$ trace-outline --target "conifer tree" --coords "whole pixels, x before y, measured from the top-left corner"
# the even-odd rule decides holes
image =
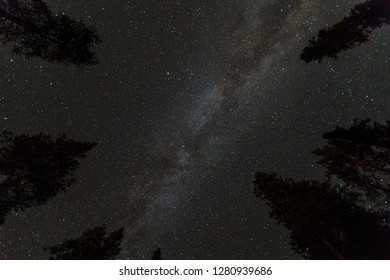
[[[95,143],[81,142],[69,139],[64,134],[55,139],[48,135],[42,133],[31,136],[24,134],[16,136],[5,130],[0,136],[0,225],[4,222],[6,215],[12,211],[23,210],[32,206],[45,204],[47,200],[61,192],[65,191],[76,181],[72,176],[74,171],[78,168],[80,164],[79,160],[86,157],[87,152],[97,145]]]
[[[12,49],[13,53],[24,56],[26,58],[39,57],[50,62],[69,64],[73,64],[80,66],[95,64],[97,63],[96,54],[90,51],[90,47],[100,42],[100,39],[93,27],[86,26],[82,21],[75,20],[61,13],[56,14],[51,11],[43,0],[0,0],[0,42],[4,45],[9,45]]]
[[[323,158],[318,162],[325,167],[327,178],[323,182],[303,180],[299,181],[281,178],[275,173],[257,172],[255,180],[255,194],[261,199],[266,201],[270,208],[270,216],[289,229],[292,247],[295,252],[308,259],[390,259],[390,225],[389,220],[390,212],[386,203],[389,198],[390,186],[390,123],[381,124],[367,120],[355,122],[349,130],[339,127],[332,131],[324,134],[324,138],[328,140],[328,144],[321,148],[316,149],[314,153]]]
[[[340,52],[354,48],[369,40],[369,37],[373,31],[377,28],[390,24],[390,1],[386,0],[369,0],[357,5],[351,10],[349,15],[345,17],[339,22],[330,27],[323,28],[318,32],[317,36],[312,38],[309,42],[309,46],[305,47],[301,55],[301,59],[308,63],[308,62],[315,61],[321,62],[324,57],[330,57],[336,59]]]
[[[124,229],[123,227],[107,235],[106,229],[106,225],[102,225],[85,231],[79,238],[66,240],[57,245],[50,247],[44,249],[51,254],[50,259],[61,260],[113,260],[120,253],[121,249],[120,248],[124,234]]]

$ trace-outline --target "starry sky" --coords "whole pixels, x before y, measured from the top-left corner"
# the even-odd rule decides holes
[[[125,226],[126,230],[119,259],[149,259],[154,250],[161,246],[164,259],[300,259],[291,251],[287,231],[268,217],[266,205],[254,196],[252,180],[256,171],[277,172],[284,177],[321,179],[324,173],[311,151],[325,143],[321,135],[338,125],[348,127],[356,117],[367,118],[382,122],[390,119],[389,28],[376,29],[368,43],[340,55],[338,60],[325,59],[321,64],[305,64],[299,57],[308,40],[322,27],[340,21],[359,0],[212,0],[120,0],[46,0],[51,9],[81,20],[96,27],[103,42],[94,48],[98,55],[99,64],[81,69],[48,63],[39,59],[26,60],[13,55],[7,47],[0,47],[0,127],[18,133],[33,134],[43,132],[55,135],[62,133],[81,141],[95,141],[100,143],[82,162],[75,174],[78,181],[69,191],[50,200],[47,204],[11,214],[0,228],[0,259],[39,259],[48,257],[42,248],[79,235],[88,228],[106,223],[111,230]]]

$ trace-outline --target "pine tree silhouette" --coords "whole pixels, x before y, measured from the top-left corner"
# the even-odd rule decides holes
[[[390,24],[390,1],[386,0],[370,0],[355,6],[350,12],[350,14],[338,23],[330,27],[322,29],[318,32],[317,36],[312,38],[309,42],[309,46],[306,47],[301,55],[301,59],[307,63],[313,61],[321,62],[324,57],[330,57],[336,59],[340,52],[351,49],[368,41],[371,34],[375,29],[381,27],[386,24]]]
[[[22,210],[32,206],[45,204],[49,198],[53,197],[59,193],[65,191],[75,182],[75,178],[72,177],[73,171],[79,167],[79,159],[86,158],[86,153],[96,146],[96,143],[80,142],[66,138],[66,135],[60,135],[57,139],[53,139],[49,136],[41,133],[36,135],[31,136],[24,134],[15,137],[11,132],[4,131],[0,136],[0,225],[4,222],[6,215],[13,210],[15,211]]]
[[[162,260],[161,252],[161,248],[158,248],[157,250],[153,252],[153,254],[151,258],[151,260]]]
[[[39,57],[50,62],[69,64],[73,64],[80,66],[95,64],[97,63],[96,54],[89,50],[91,46],[100,42],[100,38],[92,27],[88,27],[81,21],[76,21],[65,15],[61,14],[53,14],[43,0],[0,0],[0,42],[4,45],[11,45],[13,53],[24,56],[26,58]]]
[[[291,244],[294,251],[306,258],[313,259],[390,259],[390,225],[388,220],[390,211],[382,197],[388,197],[390,186],[390,123],[384,124],[364,120],[355,122],[349,130],[338,127],[333,131],[324,134],[324,138],[328,140],[328,144],[314,151],[315,154],[323,158],[318,162],[327,169],[327,178],[324,182],[314,181],[286,179],[278,177],[276,173],[257,172],[255,180],[255,193],[260,199],[265,200],[270,207],[270,216],[290,230]]]
[[[121,249],[120,248],[124,234],[124,229],[123,227],[111,233],[107,236],[106,225],[103,225],[84,231],[80,238],[66,240],[58,245],[45,248],[45,251],[47,251],[51,254],[50,259],[61,260],[113,260],[120,253]]]
[[[329,143],[323,147],[316,149],[313,153],[322,158],[318,163],[325,167],[329,178],[335,176],[344,182],[350,188],[363,191],[368,198],[375,200],[378,196],[382,195],[387,196],[390,200],[390,121],[383,125],[368,119],[362,120],[357,119],[350,129],[346,129],[339,127],[332,131],[324,134],[323,136]]]
[[[390,230],[386,219],[389,215],[384,213],[369,211],[351,198],[341,192],[328,182],[308,181],[295,181],[291,179],[285,179],[278,177],[276,173],[269,174],[258,171],[254,182],[256,186],[255,192],[258,197],[267,202],[271,209],[270,216],[275,219],[290,231],[292,249],[297,253],[308,259],[390,259]]]

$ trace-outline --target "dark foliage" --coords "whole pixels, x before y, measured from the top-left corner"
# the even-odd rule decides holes
[[[255,182],[256,187],[255,192],[257,196],[267,201],[271,208],[271,216],[290,230],[291,243],[294,251],[308,259],[390,259],[390,229],[384,222],[384,214],[366,211],[366,209],[348,201],[345,197],[328,183],[322,183],[315,181],[304,181],[296,182],[290,179],[283,179],[274,174],[269,174],[257,172]]]
[[[390,165],[389,151],[390,147],[389,122],[385,125],[366,120],[357,122],[348,130],[338,127],[333,131],[324,134],[324,138],[328,140],[328,145],[322,148],[317,149],[313,152],[323,158],[318,162],[326,168],[328,178],[325,182],[313,181],[301,181],[297,182],[291,179],[283,179],[274,174],[258,172],[254,182],[256,195],[267,202],[271,209],[270,215],[290,230],[291,242],[294,251],[308,259],[390,259],[390,229],[388,221],[390,212],[385,207],[376,209],[367,207],[367,205],[380,200],[384,194],[388,194],[390,187],[389,169]],[[336,176],[337,180],[331,178]]]
[[[63,14],[53,14],[43,0],[0,0],[0,42],[4,45],[10,45],[14,53],[28,58],[35,57],[39,57],[48,61],[53,62],[67,64],[71,63],[80,66],[93,64],[97,63],[96,54],[90,51],[90,47],[100,42],[100,38],[92,27],[87,27],[83,22],[74,20]]]
[[[37,135],[31,136],[23,134],[15,137],[11,132],[4,131],[0,136],[0,224],[3,223],[6,215],[13,210],[22,210],[32,206],[45,204],[48,199],[67,189],[75,180],[72,176],[73,172],[80,164],[79,159],[86,158],[86,153],[94,147],[97,143],[79,142],[71,139],[67,139],[65,135],[60,135],[57,139],[53,139],[49,136],[41,133]]]
[[[161,252],[161,248],[158,248],[153,254],[151,258],[151,260],[162,260]]]
[[[124,234],[124,229],[123,227],[113,232],[107,236],[106,230],[106,226],[102,225],[85,231],[80,238],[66,240],[58,245],[53,246],[45,249],[45,251],[49,251],[51,255],[49,259],[62,260],[113,260],[120,253],[121,249],[120,248]]]
[[[315,150],[314,154],[323,158],[318,162],[327,169],[327,176],[336,176],[346,184],[354,189],[361,189],[370,197],[376,198],[380,193],[390,197],[390,122],[387,122],[385,125],[373,122],[368,119],[360,121],[356,120],[354,125],[349,129],[338,127],[333,131],[324,134],[323,137],[328,141],[328,145]]]
[[[386,0],[370,0],[355,6],[350,12],[350,14],[337,24],[319,31],[316,37],[309,41],[309,45],[303,51],[301,57],[305,62],[316,61],[321,62],[324,57],[331,57],[336,59],[338,54],[343,51],[354,48],[367,41],[373,30],[382,26],[390,23],[390,1]]]

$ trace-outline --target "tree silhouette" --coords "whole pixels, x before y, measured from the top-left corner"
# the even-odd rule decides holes
[[[124,235],[124,229],[123,227],[113,232],[107,236],[106,229],[106,225],[103,225],[84,231],[80,238],[66,240],[58,245],[53,246],[45,249],[45,251],[49,251],[51,255],[49,259],[60,260],[113,260],[119,254],[121,250],[120,246]]]
[[[48,199],[58,194],[59,192],[64,191],[76,181],[72,176],[73,171],[77,169],[80,163],[79,160],[86,157],[86,153],[96,146],[96,143],[83,142],[67,139],[65,134],[61,135],[56,139],[52,139],[49,135],[41,134],[31,136],[24,134],[15,137],[11,132],[4,131],[0,136],[0,224],[4,223],[5,216],[13,210],[22,210],[32,206],[45,204]]]
[[[151,260],[162,260],[161,252],[161,248],[158,248],[157,250],[153,252],[153,254],[151,258]]]
[[[306,258],[315,259],[390,259],[390,228],[387,220],[390,213],[384,208],[375,209],[366,207],[368,203],[379,199],[388,188],[389,179],[388,174],[390,162],[389,151],[390,146],[389,133],[389,123],[383,125],[366,120],[357,122],[349,129],[345,129],[338,127],[332,132],[325,133],[324,137],[328,140],[328,145],[313,152],[318,155],[324,157],[318,162],[327,168],[328,180],[323,182],[315,181],[297,181],[278,177],[276,173],[271,174],[258,172],[254,182],[256,195],[267,202],[270,207],[270,216],[290,230],[291,244],[294,251]],[[330,180],[331,176],[336,176],[337,180]]]
[[[390,24],[390,2],[387,0],[370,0],[355,6],[350,12],[350,14],[341,21],[333,26],[322,29],[318,32],[317,36],[312,38],[309,42],[309,46],[306,47],[301,55],[301,59],[307,63],[313,61],[321,62],[324,57],[331,57],[336,59],[339,52],[354,48],[367,41],[374,29],[381,27],[385,24]]]
[[[344,184],[356,190],[360,189],[370,197],[376,198],[381,194],[385,195],[390,198],[390,121],[384,125],[367,120],[356,120],[353,126],[349,129],[338,127],[333,131],[324,134],[323,136],[329,143],[323,147],[316,149],[313,153],[323,158],[318,163],[326,168],[328,177],[335,176],[346,183]]]
[[[306,258],[313,259],[390,259],[390,231],[388,226],[384,223],[385,215],[377,212],[369,212],[364,208],[351,202],[327,182],[309,181],[296,182],[291,179],[283,179],[274,174],[257,172],[255,182],[255,192],[258,197],[266,200],[271,209],[270,215],[290,230],[291,244],[294,251]]]
[[[88,49],[93,45],[101,42],[99,37],[96,32],[92,27],[88,27],[81,21],[76,21],[65,15],[61,14],[53,14],[43,0],[0,0],[0,42],[4,45],[11,45],[13,53],[29,58],[34,57],[39,57],[48,61],[53,62],[67,64],[75,64],[79,66],[95,64],[97,63],[95,54]]]

